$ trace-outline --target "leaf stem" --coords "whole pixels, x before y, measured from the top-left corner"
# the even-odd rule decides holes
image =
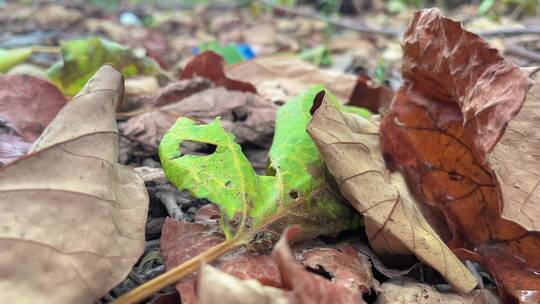
[[[232,239],[227,240],[209,249],[197,256],[183,263],[134,289],[115,300],[110,304],[128,304],[139,303],[156,292],[164,288],[177,282],[186,276],[196,271],[202,262],[211,262],[218,258],[232,249],[245,243],[245,238],[238,235]]]

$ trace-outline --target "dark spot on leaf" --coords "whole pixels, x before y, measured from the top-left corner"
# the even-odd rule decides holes
[[[231,185],[232,184],[231,181],[227,181],[225,184],[225,187],[229,188]]]
[[[458,181],[462,180],[464,178],[458,174],[457,173],[452,171],[453,172],[448,172],[448,174],[451,180]]]
[[[319,275],[329,280],[333,279],[332,278],[332,275],[328,272],[322,267],[320,265],[316,265],[319,266],[316,268],[306,267],[306,271],[307,270],[311,272]]]
[[[241,108],[239,109],[235,109],[232,113],[233,117],[233,121],[245,121],[247,118],[248,114],[246,110]]]

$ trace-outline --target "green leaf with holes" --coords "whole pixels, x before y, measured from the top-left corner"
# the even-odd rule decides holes
[[[316,95],[325,88],[321,86],[314,86],[302,94],[292,99],[279,109],[277,114],[274,140],[269,155],[267,175],[260,175],[256,173],[232,135],[224,130],[218,118],[209,124],[198,124],[188,118],[180,118],[165,135],[160,144],[159,153],[163,168],[168,179],[181,190],[189,190],[195,197],[208,199],[220,206],[224,230],[228,238],[240,234],[253,235],[264,229],[278,235],[284,227],[290,224],[300,224],[303,228],[300,238],[307,239],[322,235],[334,235],[343,230],[355,228],[359,223],[359,218],[347,205],[343,204],[338,190],[332,188],[328,182],[323,162],[314,143],[305,130],[311,117],[310,110]],[[216,145],[216,150],[212,154],[204,156],[196,155],[181,155],[179,147],[183,141],[193,141]],[[330,98],[337,104],[335,97]]]
[[[85,84],[103,64],[110,64],[114,66],[123,73],[124,77],[128,77],[142,74],[147,75],[156,75],[161,73],[162,71],[159,65],[155,60],[138,53],[131,48],[97,37],[71,40],[63,43],[61,49],[62,58],[48,70],[48,75],[53,82],[68,96],[73,96],[83,88]]]

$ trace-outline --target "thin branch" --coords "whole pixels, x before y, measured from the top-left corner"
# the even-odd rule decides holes
[[[332,25],[346,29],[352,30],[357,32],[369,34],[375,34],[389,37],[394,38],[401,36],[401,31],[393,29],[378,29],[372,28],[362,24],[348,22],[337,17],[329,17],[314,13],[304,11],[289,7],[278,5],[266,0],[259,0],[259,2],[276,10],[291,14],[309,18],[314,19],[320,20]]]

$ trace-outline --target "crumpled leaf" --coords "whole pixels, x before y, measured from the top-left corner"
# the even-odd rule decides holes
[[[4,73],[8,71],[13,67],[18,64],[25,61],[32,54],[32,50],[29,48],[18,48],[16,49],[0,49],[0,73]]]
[[[174,103],[162,106],[157,109],[149,110],[128,120],[124,134],[132,136],[145,143],[156,146],[162,138],[165,133],[174,123],[178,117],[188,117],[202,123],[208,123],[220,116],[224,129],[235,134],[238,143],[248,142],[265,147],[270,145],[269,138],[273,133],[277,106],[250,92],[230,91],[220,87],[214,87],[193,94]]]
[[[190,61],[188,63],[182,72],[180,79],[188,79],[197,76],[206,78],[212,81],[217,86],[221,86],[231,90],[257,93],[255,87],[250,83],[245,82],[229,78],[224,71],[225,61],[221,56],[212,51],[204,51],[195,57]]]
[[[0,120],[22,137],[26,142],[32,142],[39,137],[45,128],[54,118],[66,102],[65,96],[54,85],[47,81],[36,77],[25,75],[5,75],[0,77]]]
[[[341,101],[347,101],[351,95],[356,84],[356,77],[320,69],[298,58],[285,56],[268,57],[258,58],[228,67],[226,71],[227,75],[235,79],[246,80],[253,84],[257,88],[257,92],[262,96],[270,100],[283,102],[303,92],[315,84],[322,84],[330,91]],[[276,91],[282,93],[276,96]]]
[[[486,289],[474,290],[470,293],[465,295],[461,295],[454,293],[445,293],[439,292],[433,287],[429,285],[417,282],[411,279],[403,277],[391,280],[386,282],[381,285],[376,304],[404,304],[408,303],[427,304],[437,303],[444,304],[497,304],[501,302],[495,294],[491,291]]]
[[[159,153],[163,168],[167,177],[177,188],[190,191],[195,197],[206,198],[219,205],[222,211],[222,223],[227,237],[247,235],[253,236],[262,228],[280,232],[288,223],[295,222],[303,227],[302,238],[312,238],[319,235],[333,235],[340,231],[354,227],[358,224],[357,219],[329,187],[324,178],[324,166],[314,144],[304,130],[310,118],[309,112],[315,96],[323,87],[316,86],[290,101],[278,110],[274,139],[269,154],[268,176],[257,175],[239,146],[234,141],[234,136],[224,131],[219,119],[207,125],[198,125],[190,119],[182,118],[163,137],[159,149]],[[182,155],[179,148],[183,141],[200,142],[216,146],[215,152],[207,156]]]
[[[123,280],[144,249],[144,230],[148,204],[148,196],[142,180],[133,170],[116,163],[118,134],[115,123],[115,109],[123,94],[123,81],[120,73],[110,66],[103,66],[87,85],[58,115],[34,144],[28,155],[0,169],[0,220],[4,228],[0,233],[0,270],[4,278],[1,285],[2,300],[9,303],[93,303]]]
[[[529,232],[517,223],[500,217],[506,205],[504,189],[496,179],[495,173],[488,162],[489,154],[503,133],[507,125],[522,107],[530,82],[528,78],[516,66],[504,61],[496,49],[492,48],[480,37],[464,30],[459,23],[441,16],[437,9],[418,11],[405,35],[402,75],[405,82],[396,94],[390,109],[391,113],[384,118],[381,124],[381,149],[390,168],[404,171],[413,191],[424,204],[425,208],[446,216],[436,219],[446,227],[450,239],[449,245],[459,251],[466,258],[478,260],[488,267],[499,286],[501,297],[505,302],[518,301],[532,304],[540,298],[540,263],[537,257],[540,246],[540,236],[534,232]],[[518,167],[532,169],[526,159]],[[527,121],[527,130],[533,129]],[[519,143],[518,151],[524,149]],[[523,107],[526,112],[531,107]],[[524,182],[524,176],[519,180]]]
[[[333,283],[366,293],[377,286],[371,272],[371,265],[366,256],[358,253],[358,245],[354,243],[340,243],[330,246],[312,242],[302,242],[294,246],[294,254],[297,260],[306,267],[315,271],[323,271],[327,273]],[[219,225],[220,213],[219,208],[213,204],[209,204],[202,207],[195,216],[194,223],[178,221],[168,218],[164,224],[161,241],[161,249],[166,269],[171,269],[219,243],[226,240]],[[244,248],[237,248],[226,255],[216,260],[214,264],[217,268],[240,279],[254,279],[265,285],[278,287],[282,286],[280,274],[276,264],[266,253],[254,253]],[[197,303],[194,274],[177,282],[176,287],[181,293],[182,303],[187,304]],[[261,237],[258,241],[265,241]]]
[[[299,233],[299,226],[294,226],[285,230],[283,235],[271,254],[279,269],[285,290],[262,285],[257,281],[253,280],[241,281],[218,270],[206,265],[202,267],[199,279],[198,294],[202,304],[207,303],[275,303],[296,303],[300,304],[317,303],[365,303],[358,289],[331,282],[323,277],[305,270],[303,266],[296,261],[287,243],[294,238],[294,234]]]
[[[344,196],[364,217],[366,228],[372,247],[381,253],[400,254],[413,253],[421,260],[435,269],[442,275],[460,292],[468,292],[476,286],[476,279],[455,256],[426,221],[409,191],[403,177],[400,173],[387,174],[382,154],[379,149],[378,123],[356,116],[340,112],[326,100],[324,100],[309,124],[307,129],[323,156],[330,172],[335,178]]]
[[[50,68],[48,72],[49,77],[53,80],[66,95],[71,96],[77,93],[99,68],[106,63],[115,65],[122,73],[125,77],[129,77],[142,74],[147,75],[155,75],[160,73],[161,69],[158,63],[152,59],[136,53],[132,49],[110,41],[97,37],[91,37],[89,38],[72,40],[63,43],[61,49],[62,59]]]
[[[283,234],[278,242],[275,246],[272,252],[272,257],[275,261],[280,271],[283,287],[291,292],[288,295],[289,303],[321,303],[356,303],[360,304],[364,303],[361,292],[357,289],[330,282],[322,277],[306,271],[295,259],[287,243],[294,239],[296,234],[300,233],[300,226],[293,226],[284,230]]]

